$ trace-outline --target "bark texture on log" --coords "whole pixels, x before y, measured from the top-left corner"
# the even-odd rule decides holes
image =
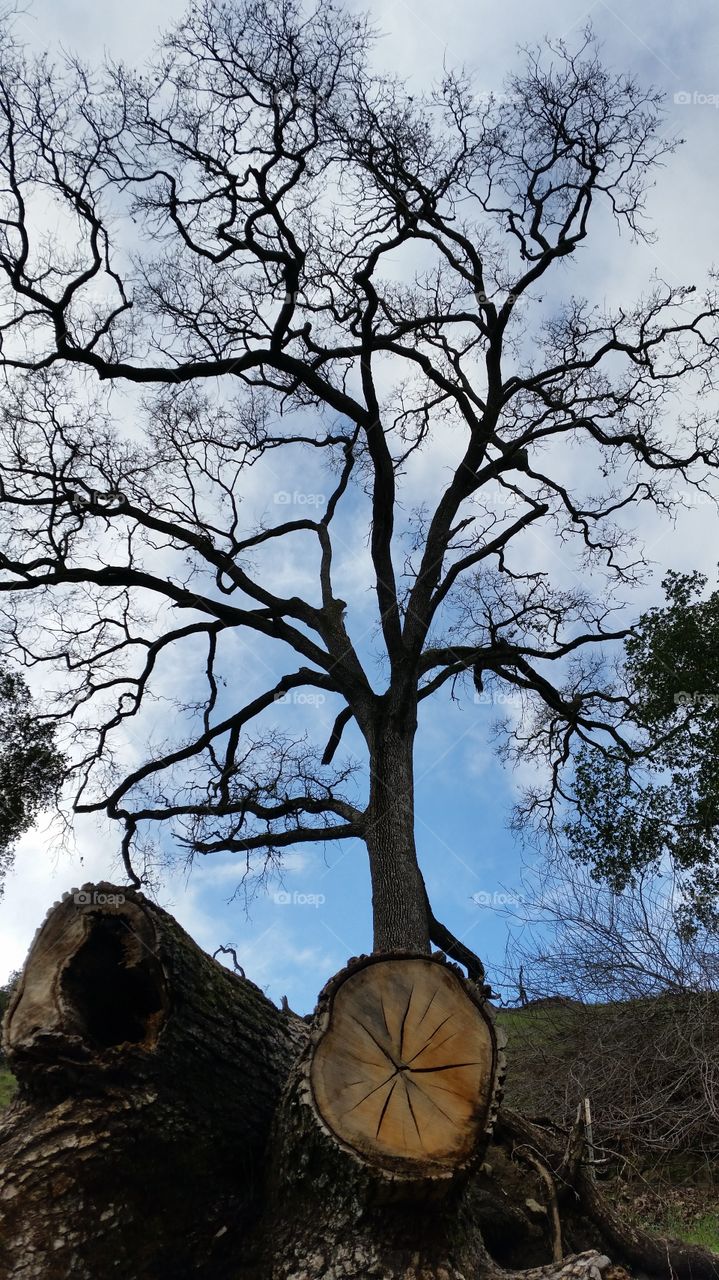
[[[0,1123],[0,1275],[19,1280],[91,1280],[204,1276],[212,1280],[231,1273],[243,1229],[253,1215],[262,1175],[265,1144],[274,1109],[305,1028],[296,1017],[281,1013],[254,984],[234,974],[204,953],[170,916],[139,893],[109,885],[91,885],[67,895],[51,911],[36,936],[4,1026],[9,1065],[19,1079],[18,1095]]]
[[[627,1280],[609,1264],[607,1242],[656,1276],[717,1280],[717,1260],[703,1250],[658,1241],[622,1224],[573,1164],[574,1200],[588,1204],[593,1224],[571,1215],[566,1239],[576,1254],[551,1263],[551,1236],[521,1213],[529,1178],[504,1153],[502,1159],[517,1181],[513,1197],[478,1164],[497,1110],[502,1056],[482,994],[441,957],[377,954],[354,961],[326,985],[311,1029],[293,1013],[277,1010],[256,986],[205,955],[170,916],[133,890],[98,884],[68,895],[50,912],[35,940],[5,1022],[8,1059],[20,1082],[17,1097],[0,1122],[0,1280],[372,1280]],[[506,1112],[498,1132],[510,1148],[532,1151],[554,1171],[561,1169],[562,1151],[536,1127]],[[556,1179],[563,1214],[567,1194]]]

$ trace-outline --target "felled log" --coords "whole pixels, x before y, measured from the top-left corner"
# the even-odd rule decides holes
[[[477,1275],[487,1258],[476,1223],[463,1210],[464,1188],[488,1141],[499,1098],[503,1060],[492,1018],[477,989],[462,979],[458,970],[439,957],[382,953],[353,960],[322,991],[307,1045],[289,1078],[271,1140],[267,1229],[272,1280],[313,1280],[325,1277],[431,1276]]]
[[[101,883],[67,894],[50,912],[36,936],[5,1021],[4,1036],[9,1065],[18,1080],[18,1095],[0,1123],[0,1275],[19,1280],[92,1280],[203,1276],[218,1280],[233,1259],[254,1210],[271,1119],[305,1026],[297,1018],[281,1013],[254,984],[234,974],[204,953],[170,915],[136,892]]]

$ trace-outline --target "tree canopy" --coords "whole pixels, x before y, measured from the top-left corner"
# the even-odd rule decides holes
[[[599,207],[630,237],[649,238],[644,199],[655,167],[671,153],[658,93],[604,67],[591,37],[526,51],[502,98],[476,97],[469,76],[451,71],[424,97],[371,70],[369,24],[333,5],[199,1],[169,33],[145,69],[28,59],[7,30],[0,74],[3,142],[0,234],[2,409],[0,582],[8,643],[58,671],[52,707],[73,751],[78,812],[106,814],[124,823],[123,858],[133,884],[145,874],[137,846],[167,825],[190,856],[233,850],[256,872],[299,842],[363,839],[370,855],[377,947],[426,947],[437,925],[426,899],[413,833],[413,746],[421,704],[460,685],[510,687],[525,705],[515,744],[549,770],[549,805],[577,748],[612,754],[633,707],[602,677],[597,652],[629,632],[620,601],[645,568],[631,525],[639,504],[669,512],[677,481],[703,487],[719,462],[713,394],[719,313],[715,291],[653,279],[638,300],[611,307],[569,290]],[[540,546],[560,549],[584,577],[564,576]]]
[[[0,894],[4,874],[10,864],[17,839],[32,826],[41,811],[50,805],[62,780],[65,762],[55,743],[55,727],[52,722],[41,718],[33,704],[28,688],[20,674],[3,667],[0,671]]]
[[[664,582],[666,605],[647,610],[625,643],[620,677],[630,703],[634,729],[624,745],[606,751],[586,746],[578,753],[572,798],[573,812],[564,829],[570,851],[620,890],[646,871],[670,864],[677,876],[676,904],[686,925],[716,923],[719,888],[719,590],[702,597],[708,582],[704,575],[669,572]]]

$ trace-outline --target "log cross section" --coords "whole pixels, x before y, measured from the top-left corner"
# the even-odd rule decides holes
[[[326,1028],[315,1048],[309,1075],[316,1106],[325,1124],[341,1142],[366,1159],[381,1164],[405,1163],[453,1170],[467,1162],[488,1127],[497,1065],[496,1039],[489,1016],[451,969],[428,958],[390,958],[368,964],[342,981],[331,999]]]

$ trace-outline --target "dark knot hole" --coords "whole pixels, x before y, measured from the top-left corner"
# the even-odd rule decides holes
[[[63,979],[64,994],[71,1003],[87,1039],[102,1049],[126,1043],[140,1044],[152,1036],[157,1020],[153,1016],[161,1011],[164,1005],[164,985],[161,968],[155,957],[149,952],[133,964],[137,949],[137,941],[122,917],[100,916],[93,921],[91,932],[67,967]]]

